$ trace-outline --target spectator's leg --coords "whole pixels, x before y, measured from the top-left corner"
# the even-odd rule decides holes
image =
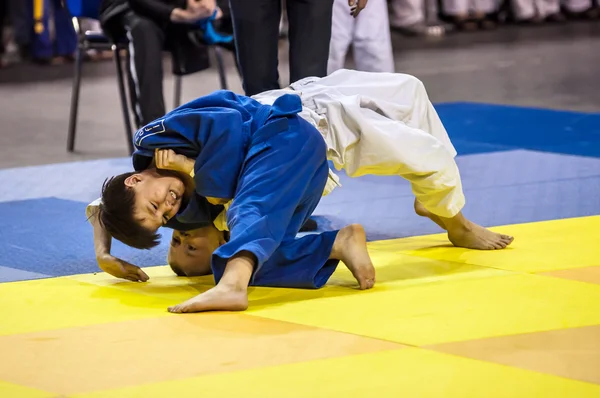
[[[476,16],[479,21],[480,27],[485,30],[492,29],[496,27],[496,23],[491,17],[491,15],[497,12],[499,7],[499,0],[472,0],[474,7],[474,11]]]
[[[424,13],[425,9],[424,0],[392,0],[391,3],[390,25],[394,28],[400,28],[400,29],[419,24],[424,25],[425,23],[425,15]]]
[[[372,72],[386,72],[393,73],[395,69],[390,34],[390,26],[388,20],[387,5],[385,0],[370,0],[367,7],[362,11],[356,19],[356,28],[354,32],[354,59],[358,70]]]
[[[278,57],[278,49],[279,27],[281,12],[281,5],[280,0],[231,0],[230,5],[234,30],[237,58],[243,81],[243,85],[246,95],[253,95],[265,91],[279,88]],[[326,2],[330,0],[319,0]]]
[[[309,76],[326,77],[331,35],[333,0],[286,0],[289,25],[290,59],[290,81],[293,82]]]
[[[54,16],[55,38],[55,43],[56,55],[71,58],[73,57],[77,46],[77,36],[74,29],[71,17],[66,9],[61,4],[60,0],[54,0]]]
[[[350,14],[350,8],[348,5],[348,0],[334,0],[333,11],[331,37],[327,73],[330,74],[336,70],[344,68],[346,56],[350,45],[352,44],[355,31],[356,20]]]
[[[33,18],[34,34],[32,44],[32,57],[34,61],[42,63],[50,63],[54,55],[54,47],[51,36],[50,25],[52,11],[51,8],[53,5],[52,0],[33,0]]]
[[[20,57],[23,59],[29,59],[31,56],[31,46],[33,34],[33,16],[32,0],[8,0],[8,7],[13,30],[14,39],[19,49]]]
[[[564,0],[564,7],[567,14],[570,18],[577,19],[594,19],[598,17],[598,10],[597,6],[600,2],[592,0]]]
[[[463,30],[468,31],[472,31],[477,29],[478,27],[477,23],[470,18],[470,7],[469,0],[443,0],[443,6],[444,14],[450,17],[453,21],[457,28]]]
[[[551,22],[561,22],[565,20],[560,11],[560,0],[539,0],[539,5],[538,7],[540,16],[545,19]]]
[[[524,21],[533,20],[536,16],[536,10],[535,5],[533,0],[511,0],[512,9],[516,20],[519,21]]]
[[[123,24],[129,44],[129,79],[133,110],[138,128],[164,115],[165,111],[163,92],[163,70],[162,59],[165,34],[161,27],[151,20],[140,16],[132,12],[123,15]]]
[[[452,25],[440,23],[439,17],[437,0],[392,0],[390,10],[390,21],[391,29],[408,36],[428,36],[433,37],[446,35],[445,34],[452,29]]]
[[[5,66],[4,61],[5,46],[4,45],[4,30],[5,24],[7,20],[6,18],[7,8],[7,4],[6,0],[0,0],[0,67]]]

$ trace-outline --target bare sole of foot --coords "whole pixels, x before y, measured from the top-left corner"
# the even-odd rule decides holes
[[[420,216],[429,218],[443,229],[448,231],[448,238],[455,246],[472,249],[483,250],[493,250],[505,248],[513,242],[514,238],[510,236],[493,232],[468,220],[460,213],[456,218],[460,218],[461,222],[451,219],[444,219],[428,211],[419,201],[415,199],[414,206],[415,212]]]
[[[331,258],[340,259],[352,273],[359,284],[361,290],[373,288],[375,281],[375,271],[366,246],[366,235],[363,227],[358,224],[352,224],[341,229],[337,236],[333,246]]]
[[[190,313],[210,311],[245,311],[248,307],[248,300],[247,291],[243,290],[235,290],[217,285],[211,289],[192,298],[180,304],[168,308],[168,311],[174,313]]]
[[[514,238],[510,236],[493,232],[479,225],[467,220],[467,224],[468,225],[456,228],[448,229],[448,238],[455,246],[460,247],[479,250],[492,250],[503,249],[510,245],[513,242]]]
[[[430,219],[443,229],[446,230],[446,228],[443,222],[440,217],[434,214],[429,211],[416,199],[415,198],[414,207],[415,213],[420,216],[429,218]]]

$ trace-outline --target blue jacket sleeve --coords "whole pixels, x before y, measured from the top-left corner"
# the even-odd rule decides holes
[[[251,115],[245,110],[243,105],[235,94],[227,92],[218,92],[212,95],[200,98],[172,111],[163,117],[145,126],[136,132],[134,139],[136,150],[134,157],[135,168],[135,157],[152,156],[155,149],[171,149],[190,158],[195,158],[195,174],[196,192],[200,195],[221,198],[232,198],[235,192],[238,176],[242,166],[250,134]]]
[[[251,146],[237,192],[227,212],[227,223],[230,230],[230,241],[217,249],[213,256],[213,272],[217,282],[225,269],[228,259],[242,251],[252,252],[256,258],[256,273],[270,259],[284,240],[293,240],[305,217],[310,214],[321,198],[328,174],[325,143],[319,132],[307,122],[303,121],[296,117],[290,119],[290,125],[284,132],[273,136],[265,142]]]

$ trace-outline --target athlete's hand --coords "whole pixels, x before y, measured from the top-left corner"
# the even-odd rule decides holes
[[[186,156],[177,154],[173,150],[167,149],[156,149],[154,159],[155,157],[155,163],[157,168],[161,169],[172,170],[179,172],[184,173],[188,175],[193,171],[194,167],[194,161]]]
[[[217,7],[216,0],[187,0],[187,5],[186,9],[192,12],[196,15],[198,15],[201,19],[210,17],[214,12]]]
[[[97,257],[97,261],[100,268],[105,272],[115,277],[137,282],[145,282],[149,280],[148,275],[140,268],[136,266],[108,254]]]
[[[351,8],[351,14],[355,19],[361,11],[366,7],[368,0],[348,0],[348,3]]]
[[[175,8],[171,13],[170,18],[171,22],[175,23],[188,24],[194,24],[198,21],[207,18],[210,14],[206,15],[206,12],[202,10]]]

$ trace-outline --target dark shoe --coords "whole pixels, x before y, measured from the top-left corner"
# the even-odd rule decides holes
[[[492,30],[496,28],[497,27],[497,23],[493,20],[488,18],[484,18],[479,21],[479,25],[480,29],[485,30]]]
[[[546,17],[545,19],[547,22],[556,23],[561,23],[566,22],[566,18],[565,17],[562,13],[558,12],[558,13],[553,14]]]

